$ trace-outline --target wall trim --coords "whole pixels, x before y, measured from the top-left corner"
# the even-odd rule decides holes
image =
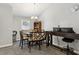
[[[11,46],[14,45],[12,43],[10,44],[1,45],[0,48]]]

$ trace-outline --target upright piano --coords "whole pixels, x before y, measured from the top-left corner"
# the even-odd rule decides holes
[[[73,29],[73,28],[68,27],[70,28],[65,27],[57,28],[59,27],[54,27],[53,30],[53,32],[58,32],[69,33],[75,33]]]

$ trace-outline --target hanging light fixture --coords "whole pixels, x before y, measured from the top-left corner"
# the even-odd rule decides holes
[[[31,19],[38,19],[38,17],[36,16],[31,16]],[[33,6],[36,7],[37,7],[35,2],[34,4],[33,2]],[[37,8],[34,8],[34,12],[35,10]]]
[[[38,17],[36,16],[31,16],[31,19],[38,19]]]
[[[34,16],[31,16],[31,19],[34,19]]]

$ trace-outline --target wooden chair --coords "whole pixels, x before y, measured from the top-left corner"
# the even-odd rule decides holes
[[[15,41],[16,43],[17,35],[17,31],[13,31],[13,37],[12,35],[13,39],[12,37],[14,43]]]
[[[29,38],[26,33],[25,35],[22,30],[21,32],[20,30],[20,42],[19,47],[20,45],[22,49],[23,48],[24,42],[24,41],[29,39]]]
[[[29,52],[31,52],[31,47],[35,45],[33,45],[34,43],[39,46],[39,50],[41,50],[41,47],[42,41],[46,40],[45,39],[45,34],[43,33],[32,33],[32,37],[31,35],[30,39],[28,39],[28,44]]]

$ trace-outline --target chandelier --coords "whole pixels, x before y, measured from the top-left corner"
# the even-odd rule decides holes
[[[31,19],[38,19],[38,17],[36,16],[31,16]]]
[[[37,7],[36,3],[33,3],[34,9],[33,7],[34,11],[35,11]],[[31,16],[31,19],[38,19],[38,16]],[[36,8],[35,9],[35,7],[36,7]]]

